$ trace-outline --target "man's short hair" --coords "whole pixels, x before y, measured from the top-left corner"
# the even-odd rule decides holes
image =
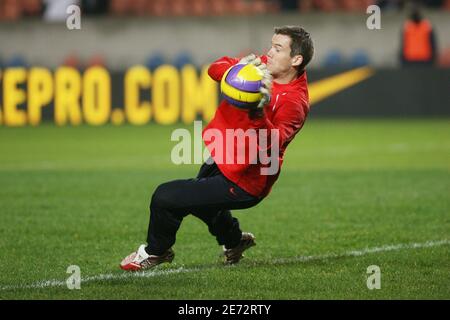
[[[282,27],[275,27],[274,31],[276,35],[277,34],[288,35],[291,39],[291,57],[298,55],[302,55],[303,61],[299,67],[298,71],[301,72],[311,60],[313,56],[314,52],[314,48],[312,40],[310,35],[307,31],[302,28],[298,26],[284,26]]]

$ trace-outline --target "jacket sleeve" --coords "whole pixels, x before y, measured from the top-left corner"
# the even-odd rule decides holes
[[[252,121],[253,127],[259,129],[267,129],[267,143],[266,147],[260,147],[260,150],[269,149],[272,147],[271,134],[271,130],[274,129],[279,143],[279,148],[292,140],[296,134],[302,127],[306,119],[308,107],[307,108],[308,103],[303,100],[299,101],[295,101],[292,99],[287,98],[276,107],[280,108],[271,121],[264,112],[263,116]]]
[[[216,81],[221,81],[223,74],[233,65],[237,64],[240,60],[237,58],[233,58],[225,56],[224,56],[211,64],[208,69],[208,73],[211,78]]]

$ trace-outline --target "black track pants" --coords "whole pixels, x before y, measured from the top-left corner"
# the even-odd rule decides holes
[[[211,234],[215,236],[219,244],[230,248],[235,247],[239,242],[242,234],[238,220],[231,215],[230,209],[243,209],[255,206],[263,199],[251,195],[223,176],[215,163],[209,165],[205,163],[200,169],[197,178],[171,181],[158,186],[152,197],[150,205],[150,220],[148,232],[146,251],[150,254],[161,255],[175,243],[177,232],[184,217],[191,214],[197,217],[207,224]]]

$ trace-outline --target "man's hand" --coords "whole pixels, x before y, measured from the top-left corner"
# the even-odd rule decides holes
[[[252,53],[246,56],[239,60],[238,64],[247,64],[252,63],[256,58],[257,60],[257,56],[254,54]]]
[[[258,67],[262,65],[262,63],[261,58],[256,56],[256,55],[252,53],[243,58],[237,63],[240,64],[252,64]]]
[[[259,65],[254,65],[263,73],[262,84],[262,85],[260,89],[260,92],[263,96],[260,102],[257,107],[257,109],[261,109],[270,102],[271,98],[272,81],[272,77],[265,64],[260,63]]]
[[[260,118],[264,116],[264,107],[270,103],[271,97],[272,81],[272,77],[265,64],[261,63],[261,61],[254,61],[257,63],[252,63],[262,72],[263,76],[261,81],[262,85],[259,90],[262,95],[262,98],[257,106],[249,111],[249,119],[256,119]]]
[[[270,73],[267,68],[266,64],[262,63],[261,58],[252,53],[243,58],[239,62],[239,64],[253,64],[263,75],[262,81],[262,85],[260,89],[260,93],[262,94],[262,98],[259,103],[255,109],[251,110],[251,114],[254,116],[262,115],[263,107],[269,103],[271,99],[272,77]]]

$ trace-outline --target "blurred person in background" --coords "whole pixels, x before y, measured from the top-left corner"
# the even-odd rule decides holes
[[[375,3],[383,10],[400,10],[404,8],[406,0],[379,0]]]
[[[96,15],[100,14],[104,14],[107,13],[108,9],[109,1],[105,0],[81,0],[82,9],[83,13],[88,14]]]
[[[417,4],[412,10],[410,16],[405,23],[403,27],[401,39],[401,62],[403,66],[430,66],[434,65],[437,56],[436,47],[436,40],[433,28],[429,20],[423,18],[423,17]]]

